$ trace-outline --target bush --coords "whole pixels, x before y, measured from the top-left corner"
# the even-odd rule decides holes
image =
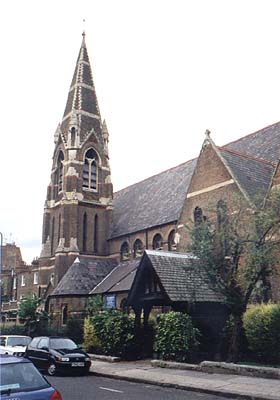
[[[84,321],[84,346],[87,352],[98,354],[101,353],[101,343],[99,339],[97,338],[93,324],[91,320],[91,318],[86,318]]]
[[[154,348],[159,358],[165,360],[171,360],[181,362],[190,361],[194,352],[199,344],[198,339],[199,333],[198,329],[193,326],[190,316],[179,312],[172,312],[174,311],[168,313],[159,315],[158,318],[158,323],[156,328],[155,343]]]
[[[26,327],[23,325],[16,325],[13,323],[6,323],[1,325],[0,327],[1,335],[26,335]]]
[[[252,308],[248,309],[244,315],[244,326],[249,348],[252,353],[253,358],[266,362],[274,362],[279,363],[280,359],[280,304],[263,304],[261,305],[253,306]]]
[[[117,356],[125,358],[129,358],[133,351],[133,347],[135,343],[134,331],[134,324],[133,319],[121,311],[115,310],[109,310],[97,314],[90,318],[93,325],[96,336],[100,343],[103,354],[113,356]]]
[[[83,336],[84,332],[83,327],[83,320],[74,318],[71,318],[67,320],[67,321],[65,329],[64,334],[78,344],[81,344],[83,341]]]

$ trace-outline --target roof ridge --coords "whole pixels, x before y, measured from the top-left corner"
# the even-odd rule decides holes
[[[219,147],[217,148],[221,151],[226,151],[226,152],[234,154],[251,160],[264,163],[265,164],[275,167],[276,165],[275,163],[259,158],[254,157],[250,155],[233,150],[226,149],[223,147]]]
[[[278,121],[278,122],[270,124],[263,128],[257,130],[253,132],[241,137],[242,138],[237,139],[225,144],[226,145],[224,145],[220,147],[224,147],[237,142],[241,141],[243,139],[258,133],[262,131],[275,125],[280,124],[280,121]]]
[[[139,181],[134,183],[127,186],[122,189],[117,190],[119,191],[114,192],[114,194],[116,194],[124,190],[139,184],[139,183],[144,182],[158,175],[160,175],[164,173],[172,170],[197,159],[199,157],[195,157],[191,159],[181,163],[177,165],[155,174],[143,179]]]

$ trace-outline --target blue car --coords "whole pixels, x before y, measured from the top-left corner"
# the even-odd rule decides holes
[[[14,399],[21,400],[62,400],[60,393],[54,388],[50,384],[41,374],[36,368],[31,361],[25,358],[9,355],[0,354],[0,396],[1,400],[10,400]]]

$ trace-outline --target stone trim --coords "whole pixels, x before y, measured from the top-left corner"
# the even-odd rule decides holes
[[[231,184],[235,183],[236,182],[232,179],[225,181],[218,184],[213,185],[197,191],[192,192],[187,194],[187,198],[193,197],[198,195],[212,191]]]

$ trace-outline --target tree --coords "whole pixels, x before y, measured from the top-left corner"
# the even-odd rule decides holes
[[[276,254],[279,249],[280,203],[280,191],[274,191],[264,202],[256,201],[254,206],[249,207],[248,203],[239,199],[233,203],[228,211],[226,203],[222,201],[218,202],[216,210],[212,214],[213,218],[199,218],[190,229],[191,243],[188,249],[196,256],[194,268],[211,286],[215,290],[222,294],[225,302],[233,319],[233,326],[229,349],[228,361],[236,361],[239,356],[239,347],[243,326],[243,315],[247,308],[248,304],[254,295],[258,295],[264,301],[268,301],[270,293],[269,277],[275,268],[277,259]]]
[[[35,334],[38,330],[41,322],[48,320],[48,316],[47,312],[39,309],[40,303],[41,305],[41,300],[37,296],[33,294],[23,298],[20,302],[18,313],[19,318],[24,319],[24,324],[26,328],[26,332],[29,336]]]

